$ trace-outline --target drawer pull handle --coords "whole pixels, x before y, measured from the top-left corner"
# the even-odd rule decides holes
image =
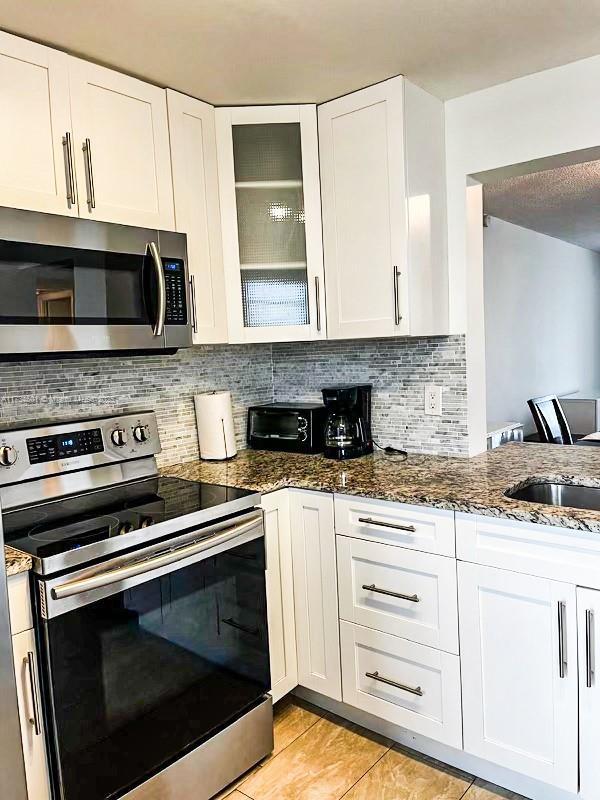
[[[565,619],[566,611],[566,604],[561,601],[558,604],[558,649],[559,671],[559,677],[562,679],[566,677],[567,661],[566,623]]]
[[[420,686],[415,687],[411,687],[379,675],[378,671],[373,672],[366,672],[365,675],[367,677],[407,692],[419,696],[423,696],[424,693]]]
[[[420,602],[420,599],[417,594],[409,595],[388,590],[377,587],[375,584],[367,585],[363,584],[362,589],[388,596],[396,598],[405,600],[416,603]]]
[[[416,528],[412,525],[403,525],[395,523],[391,523],[383,522],[376,520],[370,517],[359,517],[358,522],[366,524],[371,525],[394,529],[412,533],[416,533]]]

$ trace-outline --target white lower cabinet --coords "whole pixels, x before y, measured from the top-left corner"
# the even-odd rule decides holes
[[[600,760],[598,756],[598,743],[600,739],[600,665],[600,600],[600,591],[596,590],[577,588],[577,607],[579,658],[579,738],[580,760],[580,795],[583,800],[596,800],[600,795]]]
[[[342,621],[340,625],[343,672],[343,699],[346,703],[415,732],[460,749],[462,743],[461,724],[460,668],[459,657],[385,633]]]
[[[461,668],[462,681],[464,750],[513,771],[571,792],[576,792],[578,785],[578,685],[577,662],[576,592],[574,585],[471,563],[458,563]]]
[[[293,573],[288,491],[284,490],[263,496],[261,502],[264,512],[266,559],[266,580],[271,682],[271,693],[274,703],[297,686],[298,682],[293,586]]]
[[[12,637],[13,652],[17,691],[17,697],[21,727],[21,731],[27,789],[29,800],[50,800],[50,790],[43,722],[40,699],[40,690],[37,673],[35,639],[33,629],[20,632]]]
[[[290,512],[294,576],[294,596],[299,684],[336,700],[342,700],[339,640],[339,629],[333,495],[312,491],[290,490]]]

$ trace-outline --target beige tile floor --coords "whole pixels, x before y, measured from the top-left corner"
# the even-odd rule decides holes
[[[487,783],[472,776],[402,748],[390,741],[294,698],[286,698],[275,706],[274,751],[268,758],[221,793],[215,800],[338,800],[471,800],[526,800],[521,796]]]

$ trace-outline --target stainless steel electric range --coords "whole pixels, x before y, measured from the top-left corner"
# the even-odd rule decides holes
[[[5,542],[34,558],[31,583],[38,646],[37,675],[32,676],[41,696],[36,730],[45,728],[54,800],[106,800],[123,797],[133,800],[167,797],[171,800],[207,800],[273,749],[266,603],[264,529],[258,493],[158,476],[155,457],[160,445],[154,412],[140,413],[0,432],[0,495]]]

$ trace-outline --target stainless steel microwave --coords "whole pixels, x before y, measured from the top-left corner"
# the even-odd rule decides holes
[[[15,356],[79,353],[108,353],[112,351],[172,351],[192,344],[191,307],[187,264],[186,235],[5,208],[0,210],[0,359]]]

